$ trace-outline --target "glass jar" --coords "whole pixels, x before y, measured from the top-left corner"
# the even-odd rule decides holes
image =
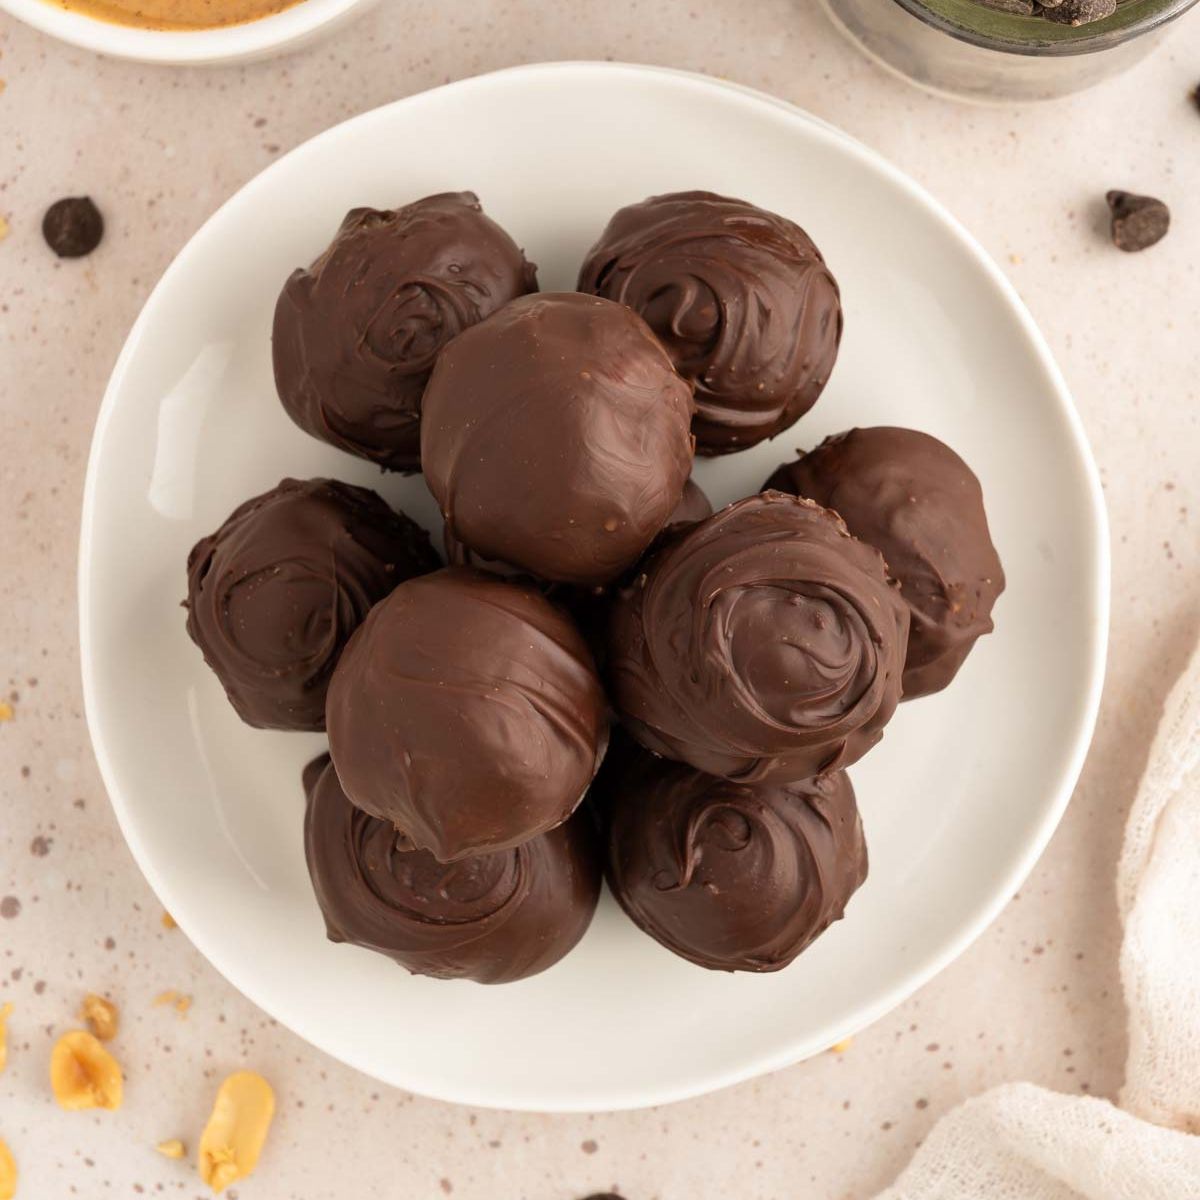
[[[836,24],[877,61],[928,89],[958,97],[979,100],[1026,100],[1050,98],[1081,90],[1117,74],[1145,56],[1157,44],[1168,23],[1191,8],[1198,0],[1119,0],[1116,12],[1106,19],[1075,27],[1047,20],[1000,11],[973,0],[823,0]]]

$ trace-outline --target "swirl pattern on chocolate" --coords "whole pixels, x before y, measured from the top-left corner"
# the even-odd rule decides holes
[[[847,902],[867,876],[867,852],[852,786],[845,772],[784,784],[743,784],[708,776],[688,767],[658,759],[642,751],[613,775],[603,774],[608,812],[608,877],[612,892],[634,922],[669,950],[702,967],[716,970],[766,972],[784,968],[844,912]]]
[[[536,290],[536,272],[510,237],[485,215],[473,192],[436,194],[395,210],[354,209],[346,217],[332,243],[310,268],[295,271],[283,288],[274,313],[273,352],[276,386],[284,408],[298,425],[312,435],[390,470],[419,470],[421,400],[437,354],[449,340],[517,296]]]
[[[627,304],[646,320],[666,347],[680,373],[695,384],[697,412],[693,425],[699,454],[714,455],[741,450],[790,427],[817,401],[835,363],[843,325],[838,285],[812,240],[794,222],[745,202],[695,190],[659,196],[619,210],[587,257],[579,277],[579,289]]]
[[[557,962],[579,942],[590,923],[598,898],[601,871],[595,832],[584,814],[509,850],[444,864],[425,851],[417,850],[390,824],[356,809],[347,798],[327,755],[307,766],[303,778],[308,799],[305,823],[305,850],[309,871],[330,939],[362,946],[390,957],[413,973],[442,978],[467,978],[489,984],[512,982],[539,973]]]
[[[779,467],[763,487],[801,495],[838,512],[853,535],[881,551],[910,611],[910,628],[903,682],[905,700],[939,691],[951,682],[978,638],[994,629],[990,613],[1005,586],[1004,572],[990,536],[979,481],[963,460],[939,439],[914,430],[892,427],[855,429],[825,440],[815,450]]]
[[[909,614],[877,551],[852,538],[837,514],[795,497],[769,491],[738,502],[663,541],[634,583],[616,599],[610,633],[609,671],[613,703],[629,731],[647,748],[706,772],[747,782],[795,780],[848,766],[878,741],[899,700]]]
[[[610,583],[636,562],[680,501],[693,461],[691,388],[676,372],[645,323],[627,308],[596,297],[561,293],[522,297],[454,340],[439,357],[423,401],[422,460],[426,480],[442,511],[449,535],[485,559],[504,561],[547,581],[599,586]]]
[[[342,784],[355,806],[404,830],[415,846],[445,862],[507,849],[561,824],[578,805],[602,758],[607,736],[607,705],[588,648],[567,615],[531,587],[466,568],[452,567],[404,583],[375,607],[345,649],[330,686],[327,705],[329,746]]]
[[[284,480],[275,488],[240,505],[215,533],[200,540],[188,556],[187,630],[243,720],[256,727],[295,730],[324,730],[326,692],[332,671],[345,644],[373,605],[405,579],[436,569],[440,564],[425,532],[406,516],[395,512],[373,491],[328,479]]]

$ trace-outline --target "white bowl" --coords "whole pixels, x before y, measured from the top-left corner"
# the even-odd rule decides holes
[[[154,889],[201,951],[257,1004],[325,1051],[389,1083],[441,1098],[516,1109],[577,1110],[635,1107],[698,1094],[790,1063],[825,1048],[885,1013],[963,951],[1020,885],[1065,809],[1089,741],[1101,688],[1107,625],[1108,567],[1105,514],[1095,469],[1062,378],[1027,312],[996,267],[938,203],[871,151],[781,102],[713,80],[641,67],[566,63],[500,72],[412,97],[335,127],[274,164],[232,198],[185,247],[149,299],[116,366],[98,421],[86,487],[81,552],[81,639],[87,711],[99,762],[128,843]],[[711,974],[674,957],[636,929],[607,897],[578,950],[540,977],[502,988],[416,978],[366,950],[328,944],[302,859],[300,767],[324,745],[321,736],[257,732],[240,723],[184,630],[185,557],[195,540],[215,528],[238,502],[289,475],[329,474],[371,486],[433,528],[438,518],[422,480],[388,476],[301,433],[285,416],[273,392],[269,337],[274,300],[287,273],[322,250],[348,207],[396,205],[436,191],[471,187],[539,264],[543,288],[571,288],[583,254],[616,207],[656,192],[697,187],[740,195],[799,220],[823,249],[843,288],[847,331],[828,391],[799,426],[774,443],[697,466],[697,478],[718,504],[752,492],[792,449],[854,424],[902,423],[931,431],[959,450],[980,476],[1008,581],[992,636],[981,641],[949,691],[902,706],[878,748],[852,770],[871,847],[871,875],[842,920],[786,971],[764,976]]]
[[[131,27],[101,20],[42,0],[0,0],[0,8],[41,32],[75,46],[114,57],[161,64],[214,65],[257,60],[297,48],[329,32],[378,0],[305,0],[282,12],[238,25],[191,31],[159,31]]]

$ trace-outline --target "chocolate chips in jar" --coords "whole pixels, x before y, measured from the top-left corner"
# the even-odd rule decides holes
[[[1034,5],[1034,15],[1059,23],[1077,27],[1105,19],[1113,15],[1117,7],[1117,0],[1056,0],[1052,3],[1043,1]]]

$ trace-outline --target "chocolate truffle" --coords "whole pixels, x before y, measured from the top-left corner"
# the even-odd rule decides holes
[[[678,505],[692,466],[691,391],[643,321],[628,308],[594,297],[564,293],[522,297],[456,338],[439,357],[425,395],[422,430],[422,464],[428,486],[442,509],[449,535],[484,558],[504,561],[547,581],[596,585],[609,584],[635,563]]]
[[[608,664],[614,705],[629,731],[647,748],[703,771],[743,781],[789,781],[839,769],[861,758],[880,738],[898,703],[909,613],[877,550],[851,538],[839,516],[811,502],[769,491],[738,502],[666,539],[614,603]]]
[[[839,513],[853,535],[881,551],[910,611],[910,629],[902,689],[906,699],[939,691],[952,680],[978,637],[992,630],[991,610],[1005,586],[1005,576],[989,533],[980,485],[975,475],[951,449],[930,435],[900,427],[856,429],[826,440],[815,450],[779,467],[764,486],[807,497]]]
[[[703,192],[684,192],[655,197],[619,210],[587,257],[579,278],[579,289],[627,304],[644,317],[666,347],[681,375],[695,383],[697,412],[693,426],[699,454],[714,455],[741,450],[788,428],[817,401],[836,359],[843,324],[839,290],[819,251],[802,229],[787,219],[748,203]]]
[[[564,822],[579,803],[603,755],[607,732],[606,703],[588,648],[567,615],[532,587],[456,566],[404,583],[373,609],[344,652],[330,686],[327,707],[330,748],[343,788],[356,806],[404,831],[414,845],[445,861],[509,849]]]
[[[215,533],[198,541],[188,557],[187,631],[221,682],[234,708],[246,723],[263,728],[316,731],[324,729],[326,693],[331,673],[345,644],[371,608],[403,580],[436,569],[440,564],[425,532],[406,516],[393,512],[379,496],[370,490],[327,479],[284,480],[275,488],[240,505]]]
[[[362,946],[387,955],[413,973],[442,978],[468,978],[483,983],[507,983],[542,972],[567,954],[584,935],[595,909],[601,880],[595,830],[583,814],[514,848],[447,865],[424,850],[415,850],[391,823],[373,818],[350,804],[326,755],[305,769],[304,781],[308,799],[305,826],[305,848],[309,872],[330,940]]]
[[[331,245],[307,270],[297,269],[286,282],[274,312],[273,355],[277,391],[288,414],[305,432],[390,470],[419,470],[421,401],[435,358],[449,340],[517,296],[536,290],[535,270],[509,236],[485,214],[473,192],[436,194],[396,210],[354,209],[347,215]]]
[[[616,777],[607,776],[609,831],[608,875],[612,892],[635,923],[668,949],[702,967],[719,970],[766,972],[784,968],[844,912],[847,902],[867,876],[867,852],[851,782],[844,771],[791,783],[746,784],[715,778],[642,752]]]

